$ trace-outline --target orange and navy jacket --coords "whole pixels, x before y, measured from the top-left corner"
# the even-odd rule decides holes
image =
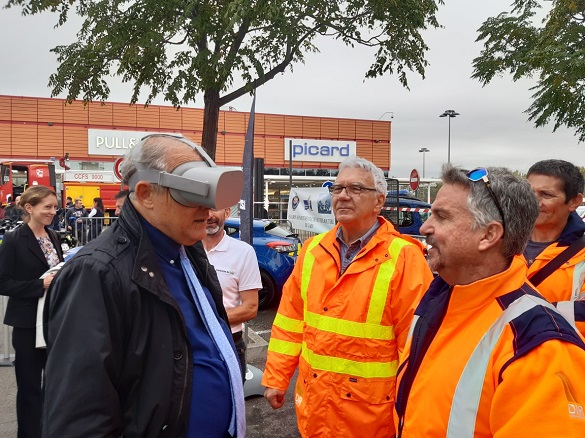
[[[420,298],[432,280],[432,276],[422,252],[422,245],[416,240],[399,234],[389,222],[379,216],[380,227],[372,238],[360,251],[344,273],[340,274],[340,251],[336,236],[339,225],[330,231],[314,237],[304,244],[291,276],[285,285],[279,308],[273,325],[266,366],[262,382],[263,386],[286,390],[297,366],[300,370],[294,395],[299,429],[302,437],[389,437],[395,433],[392,416],[399,349],[403,349],[414,310]]]
[[[550,302],[556,306],[559,312],[585,336],[585,247],[556,270],[537,286],[538,291]],[[544,251],[540,253],[529,267],[527,277],[529,279],[576,240],[580,238],[585,232],[585,223],[575,211],[569,217],[567,224],[558,240],[547,247]]]
[[[585,343],[573,327],[525,281],[526,265],[517,257],[506,271],[466,285],[449,286],[439,276],[435,279],[416,310],[406,347],[398,373],[398,387],[395,416],[399,437],[450,438],[585,437],[585,380],[582,373],[585,360]]]

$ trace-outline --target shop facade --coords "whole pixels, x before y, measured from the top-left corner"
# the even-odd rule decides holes
[[[59,163],[78,171],[113,171],[115,160],[126,153],[143,136],[156,132],[180,134],[200,144],[203,126],[203,109],[154,105],[130,105],[126,103],[109,102],[84,104],[80,100],[69,104],[63,99],[0,95],[0,160],[55,160],[58,175],[65,170]],[[338,164],[348,155],[355,154],[371,161],[386,172],[390,167],[391,121],[255,113],[254,156],[263,160],[267,191],[263,203],[275,205],[269,208],[271,216],[282,217],[282,201],[287,196],[290,184],[287,180],[292,167],[293,179],[301,185],[319,184],[323,181],[335,177]],[[249,113],[236,111],[220,111],[215,161],[218,165],[241,166]]]

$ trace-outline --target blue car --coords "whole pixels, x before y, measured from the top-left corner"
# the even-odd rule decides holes
[[[282,291],[282,287],[292,272],[300,245],[300,241],[296,234],[291,234],[279,227],[275,222],[268,220],[253,220],[253,245],[259,264],[262,286],[259,292],[259,309],[266,309]],[[224,229],[229,236],[240,239],[240,219],[236,217],[230,217],[225,222]]]

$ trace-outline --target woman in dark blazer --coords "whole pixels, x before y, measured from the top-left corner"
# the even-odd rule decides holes
[[[41,386],[42,375],[46,360],[46,350],[35,348],[36,332],[36,320],[38,301],[53,280],[53,275],[39,279],[47,270],[64,260],[59,239],[56,233],[49,228],[57,210],[57,198],[55,192],[45,186],[32,186],[23,193],[20,204],[24,210],[23,219],[26,223],[14,231],[6,233],[0,246],[0,295],[10,296],[6,310],[4,323],[13,327],[13,345],[15,352],[15,370],[17,386],[17,404],[18,438],[39,438],[41,434],[42,390]]]

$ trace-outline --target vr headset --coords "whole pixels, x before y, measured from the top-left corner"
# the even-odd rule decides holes
[[[201,147],[183,137],[171,136],[192,147],[201,157],[202,161],[190,161],[178,166],[170,172],[161,171],[149,168],[141,163],[137,163],[137,170],[128,180],[129,191],[134,191],[136,184],[140,181],[144,181],[168,188],[171,196],[177,202],[188,207],[195,207],[202,206],[214,209],[220,209],[230,207],[238,203],[241,197],[244,176],[242,170],[224,167],[218,167],[205,152]],[[142,141],[134,147],[137,148],[142,146]]]

